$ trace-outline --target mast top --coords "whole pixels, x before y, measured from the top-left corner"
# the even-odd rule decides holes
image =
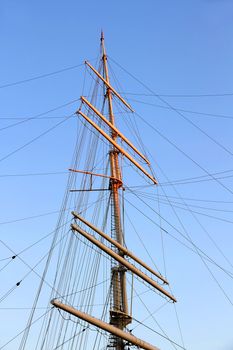
[[[106,51],[104,41],[104,33],[102,29],[101,31],[101,38],[100,38],[102,50],[102,56],[103,54],[102,58],[103,60],[106,59],[104,60],[108,59],[106,57]]]
[[[101,31],[101,40],[100,38],[101,42],[104,40],[104,33],[102,29]]]

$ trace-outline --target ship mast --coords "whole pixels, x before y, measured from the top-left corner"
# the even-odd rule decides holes
[[[110,311],[110,323],[120,329],[124,329],[126,325],[131,322],[131,318],[128,314],[128,308],[126,284],[126,273],[125,268],[120,264],[112,266],[112,301],[113,307]],[[110,188],[111,192],[112,206],[113,215],[112,216],[112,236],[119,244],[124,245],[122,224],[119,193],[122,187],[121,173],[119,165],[119,151],[113,146],[109,153],[111,172]],[[104,35],[102,31],[101,36],[102,57],[105,81],[110,84],[106,51],[104,41]],[[106,98],[108,102],[108,106],[109,120],[112,125],[115,126],[115,121],[112,100],[112,91],[108,86],[106,89]],[[111,347],[117,350],[124,350],[124,342],[119,338],[113,337]],[[116,142],[118,135],[112,128],[111,133],[112,139]],[[123,252],[119,250],[118,255],[124,256]]]
[[[103,68],[103,76],[85,60],[85,63],[100,80],[104,83],[105,91],[105,102],[107,102],[108,112],[108,119],[94,106],[83,96],[81,96],[81,107],[76,113],[78,117],[82,118],[104,138],[109,142],[110,146],[109,157],[111,175],[98,174],[78,169],[69,169],[72,171],[88,175],[109,178],[109,186],[112,207],[111,236],[102,231],[77,213],[72,211],[72,214],[76,223],[71,225],[72,232],[82,236],[87,240],[100,249],[112,258],[111,279],[111,296],[110,319],[109,324],[103,321],[63,303],[56,299],[51,300],[52,305],[69,313],[109,333],[110,335],[107,348],[113,350],[125,350],[126,345],[134,345],[146,350],[158,350],[158,348],[136,337],[126,330],[126,326],[132,322],[132,315],[129,314],[128,308],[126,278],[126,272],[129,271],[158,291],[171,301],[176,302],[175,297],[154,280],[154,278],[159,279],[163,284],[168,285],[167,281],[162,275],[155,271],[133,253],[125,247],[121,213],[120,192],[123,188],[122,176],[119,164],[119,155],[124,156],[132,164],[151,182],[156,185],[157,181],[140,163],[117,142],[119,138],[144,162],[148,165],[150,164],[146,157],[128,140],[116,126],[113,109],[113,95],[125,105],[129,110],[133,111],[131,107],[110,84],[106,51],[104,41],[104,36],[102,31],[101,36],[101,44]],[[109,133],[107,133],[87,115],[81,109],[83,104],[95,113],[93,114],[103,121],[109,128]],[[80,227],[79,222],[99,235],[111,244],[111,248],[89,233]],[[140,266],[138,268],[130,262],[125,258],[130,258]],[[145,268],[146,274],[140,268],[140,267]],[[148,276],[148,271],[153,277]]]

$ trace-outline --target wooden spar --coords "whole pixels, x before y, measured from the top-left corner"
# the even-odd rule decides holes
[[[168,292],[156,282],[144,273],[115,252],[99,241],[94,237],[76,225],[72,224],[71,223],[71,228],[77,232],[79,233],[90,241],[95,245],[105,252],[135,274],[146,282],[166,296],[174,302],[176,302],[176,299]]]
[[[119,99],[125,106],[133,112],[134,112],[132,108],[120,95],[109,83],[105,78],[104,80],[104,77],[93,67],[92,66],[88,61],[85,61],[85,65],[86,63],[92,71],[102,80],[105,84]]]
[[[168,281],[161,275],[155,271],[132,253],[119,243],[115,240],[111,238],[111,237],[100,230],[92,224],[75,212],[73,210],[72,213],[73,216],[81,221],[92,229],[105,239],[115,246],[116,247],[126,255],[131,258],[154,275],[161,280],[166,284],[168,284]],[[73,227],[76,231],[77,226],[73,224]]]
[[[133,344],[140,348],[147,350],[159,350],[158,348],[134,336],[130,333],[125,332],[122,330],[114,326],[96,318],[90,315],[80,311],[68,305],[64,304],[59,301],[55,299],[53,299],[52,301],[51,299],[51,304],[58,308],[63,310],[74,316],[75,316],[101,329]]]
[[[106,133],[95,123],[87,116],[80,110],[79,110],[75,113],[82,115],[85,120],[87,121],[100,133],[116,148],[127,158],[139,169],[155,184],[157,184],[157,183],[156,179],[149,174],[140,164],[133,159],[133,157],[124,150]]]
[[[69,168],[68,170],[72,172],[82,173],[85,174],[93,176],[108,178],[116,181],[120,181],[121,183],[121,180],[104,174],[99,174],[88,171],[73,169]]]
[[[139,155],[149,166],[150,164],[150,163],[144,155],[139,151],[137,149],[119,130],[110,122],[89,102],[85,97],[81,96],[81,101],[85,103],[87,106],[91,108],[93,112],[99,116],[117,135],[129,146],[133,149],[133,151]]]
[[[69,192],[98,192],[105,191],[109,191],[109,188],[102,188],[96,189],[98,188],[94,189],[96,188],[92,189],[70,189]]]

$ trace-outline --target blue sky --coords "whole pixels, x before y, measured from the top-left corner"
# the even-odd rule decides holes
[[[3,118],[31,117],[78,98],[82,92],[84,67],[26,83],[3,88],[1,86],[82,63],[86,59],[94,60],[99,52],[99,40],[101,28],[105,33],[107,51],[110,57],[139,79],[158,95],[232,94],[227,96],[203,97],[162,97],[175,108],[233,117],[233,41],[233,4],[231,0],[161,1],[94,1],[82,2],[69,0],[65,1],[23,1],[2,0],[0,4],[1,58],[0,71],[0,129],[13,122]],[[232,324],[232,305],[228,302],[199,259],[193,256],[177,244],[168,240],[166,246],[169,278],[180,301],[178,308],[182,328],[187,349],[228,350],[233,347]],[[224,147],[227,151],[215,143],[173,111],[143,104],[136,101],[166,106],[158,98],[126,94],[131,104],[149,122],[210,173],[232,170],[232,119],[185,113],[183,114]],[[66,182],[66,174],[56,176],[20,177],[1,177],[1,222],[34,215],[59,209]],[[76,136],[76,122],[73,118],[10,157],[0,162],[0,175],[64,171],[69,167]],[[202,170],[149,128],[140,124],[142,138],[161,168],[170,180],[206,175]],[[1,226],[1,238],[13,248],[21,250],[35,240],[31,232],[38,238],[53,229],[56,220],[54,216],[31,222],[22,222]],[[0,159],[57,123],[59,120],[38,120],[0,131],[1,135]],[[182,197],[223,201],[232,201],[232,194],[213,181],[176,186]],[[200,216],[201,222],[227,256],[232,262],[232,224],[222,221]],[[184,223],[199,245],[220,263],[233,272],[200,229],[193,219],[184,214]],[[111,67],[121,82],[123,93],[148,93],[145,88],[110,60]],[[214,269],[215,276],[233,301],[232,281]],[[67,116],[79,107],[79,102],[53,112],[51,116]],[[205,212],[233,222],[231,212]],[[232,204],[204,204],[223,210],[232,210]],[[233,190],[232,178],[220,180],[225,186]],[[155,163],[154,167],[161,182],[167,181]],[[164,205],[164,213],[177,226],[177,222]],[[6,287],[14,282],[7,273],[4,275]],[[169,195],[176,195],[170,188],[164,188]],[[2,247],[1,254],[5,257],[9,252]]]

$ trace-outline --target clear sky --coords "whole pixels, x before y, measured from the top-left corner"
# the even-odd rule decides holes
[[[1,186],[0,223],[16,219],[59,210],[67,178],[66,174],[42,176],[6,177],[1,175],[52,172],[65,172],[69,166],[75,141],[76,123],[74,117],[14,154],[12,152],[55,125],[61,119],[40,119],[9,128],[4,128],[20,120],[13,118],[32,117],[79,98],[82,90],[84,68],[80,67],[29,82],[8,86],[12,83],[80,64],[86,59],[93,60],[98,55],[100,31],[104,30],[111,67],[121,81],[122,91],[133,106],[150,123],[189,156],[185,156],[138,119],[142,138],[159,164],[154,167],[162,184],[167,181],[160,168],[171,181],[227,171],[220,176],[233,175],[233,148],[232,137],[233,115],[233,2],[229,0],[198,0],[94,1],[56,0],[27,1],[0,0],[0,46],[1,50],[0,79],[0,130],[1,136],[0,159],[0,182]],[[178,311],[186,349],[229,350],[233,348],[232,322],[233,304],[232,279],[211,266],[211,270],[224,292],[219,287],[199,258],[167,238],[165,242],[168,276],[174,291],[179,300]],[[204,201],[189,201],[191,205],[213,208],[210,210],[192,207],[194,211],[220,218],[216,219],[197,214],[202,224],[229,260],[227,261],[196,222],[181,210],[179,212],[188,231],[196,243],[222,266],[233,273],[232,239],[233,184],[232,177],[220,179],[221,183],[210,181],[178,185],[177,189],[182,196]],[[56,214],[49,217],[0,226],[2,240],[17,252],[54,228]],[[114,60],[122,66],[175,108],[185,110],[181,115],[171,110],[157,107],[168,105],[154,96],[141,96],[150,92],[116,65]],[[79,106],[78,102],[52,112],[48,116],[61,117],[71,114]],[[6,270],[3,275],[5,283],[1,295],[15,282]],[[180,228],[179,224],[165,206],[161,204],[167,218]],[[9,256],[9,251],[1,245],[0,252],[3,258]],[[178,196],[171,188],[164,186],[166,193],[171,196]],[[12,310],[3,316],[10,321]],[[18,301],[12,297],[11,303],[14,307]],[[197,115],[186,111],[203,112]],[[6,340],[12,335],[6,331]],[[214,180],[208,175],[206,180]],[[166,328],[166,319],[162,323]],[[25,259],[32,259],[29,254]]]

